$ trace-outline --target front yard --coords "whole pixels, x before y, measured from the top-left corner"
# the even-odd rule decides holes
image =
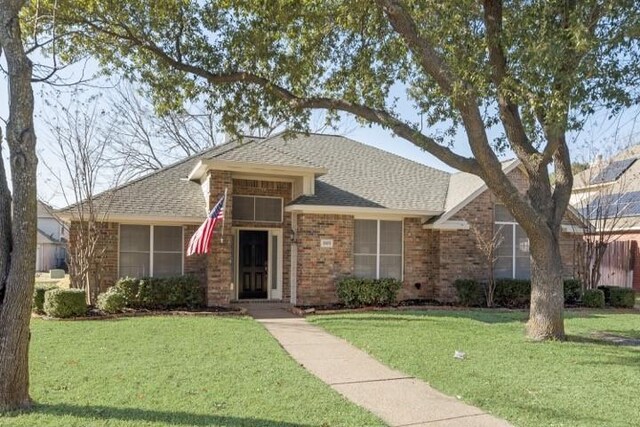
[[[566,329],[570,342],[533,343],[523,340],[524,322],[527,316],[525,312],[469,311],[439,311],[379,312],[318,316],[310,320],[332,333],[346,339],[388,365],[427,381],[438,390],[478,406],[519,426],[565,425],[570,426],[620,426],[639,425],[638,410],[640,404],[640,316],[636,313],[619,313],[608,311],[576,311],[567,313]],[[602,339],[626,337],[625,345],[614,345]],[[456,350],[466,352],[465,360],[458,360],[453,357]]]
[[[105,321],[45,321],[33,318],[31,356],[31,393],[37,404],[31,413],[0,418],[2,427],[29,426],[263,426],[271,427],[383,425],[374,416],[350,403],[296,364],[259,324],[247,318],[183,317],[155,317],[151,318],[133,318]]]

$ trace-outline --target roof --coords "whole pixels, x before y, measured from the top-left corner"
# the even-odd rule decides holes
[[[481,179],[471,174],[450,174],[342,136],[319,134],[303,134],[281,133],[268,138],[245,138],[220,145],[185,159],[96,196],[95,201],[99,211],[115,216],[194,219],[201,220],[206,214],[206,202],[200,184],[186,179],[200,162],[220,160],[226,162],[250,163],[278,167],[294,167],[323,169],[327,172],[315,179],[315,195],[299,197],[291,203],[297,205],[332,206],[367,208],[379,208],[439,214],[463,201],[484,184]],[[62,213],[72,213],[73,205],[58,211]]]
[[[406,210],[443,211],[449,180],[449,174],[342,136],[320,134],[298,135],[288,139],[284,133],[263,141],[278,152],[286,152],[307,163],[327,169],[327,173],[317,178],[314,196],[301,196],[292,204],[303,205],[369,207]]]
[[[216,150],[223,151],[230,148],[230,144],[223,144],[182,160],[166,167],[99,194],[94,199],[94,203],[98,211],[110,215],[135,216],[148,216],[172,218],[178,217],[185,218],[202,219],[206,214],[206,205],[200,185],[194,182],[186,180],[188,173],[201,158]],[[72,213],[76,205],[71,205],[58,211],[60,214]]]

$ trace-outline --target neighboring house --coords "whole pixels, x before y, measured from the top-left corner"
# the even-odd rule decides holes
[[[53,269],[62,268],[66,268],[66,248],[68,235],[68,231],[61,219],[56,216],[52,207],[42,201],[38,201],[37,208],[37,241],[36,264],[36,271],[43,272]]]
[[[528,278],[530,274],[529,241],[519,226],[478,177],[466,173],[450,174],[340,136],[313,134],[286,138],[281,134],[266,139],[248,138],[216,147],[124,185],[96,198],[98,205],[108,206],[109,223],[102,223],[104,282],[102,288],[112,285],[118,277],[128,276],[196,274],[206,283],[208,305],[218,305],[244,299],[280,300],[301,305],[336,303],[336,281],[345,276],[390,277],[403,281],[399,299],[434,299],[449,301],[455,298],[454,281],[459,278],[486,278],[486,267],[470,230],[471,226],[491,231],[500,230],[505,238],[499,250],[497,273],[500,277]],[[227,189],[226,220],[215,229],[210,255],[185,257],[185,246],[212,207]],[[562,251],[566,277],[574,276],[574,245],[580,239],[568,222],[562,234]],[[505,173],[523,192],[528,185],[517,161],[504,162]],[[61,212],[72,221],[74,210],[71,206]],[[73,222],[71,228],[71,245],[79,223]]]
[[[574,187],[571,200],[572,206],[590,219],[597,233],[601,233],[609,243],[601,268],[602,277],[599,284],[631,287],[640,290],[640,252],[638,248],[640,237],[640,145],[635,145],[615,155],[606,161],[600,158],[586,170],[581,172],[574,177]]]

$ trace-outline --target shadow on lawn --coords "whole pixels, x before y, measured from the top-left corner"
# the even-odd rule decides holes
[[[454,309],[450,310],[434,309],[433,310],[381,311],[377,311],[358,313],[353,313],[335,314],[317,317],[318,321],[322,323],[341,322],[345,320],[364,321],[383,321],[386,323],[396,322],[419,321],[423,322],[438,321],[434,318],[452,318],[467,319],[489,324],[506,323],[521,323],[527,320],[528,313],[521,311],[510,311],[486,309]]]
[[[178,411],[172,412],[133,408],[121,408],[95,405],[83,406],[67,404],[36,404],[31,412],[57,416],[71,416],[90,419],[119,420],[133,422],[156,422],[179,426],[206,426],[221,425],[235,427],[310,427],[311,425],[256,418],[250,418],[216,415],[204,415]]]

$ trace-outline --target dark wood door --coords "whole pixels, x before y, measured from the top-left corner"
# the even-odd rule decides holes
[[[239,299],[256,299],[268,297],[268,277],[267,273],[268,259],[268,231],[239,230],[239,278],[240,280]]]

